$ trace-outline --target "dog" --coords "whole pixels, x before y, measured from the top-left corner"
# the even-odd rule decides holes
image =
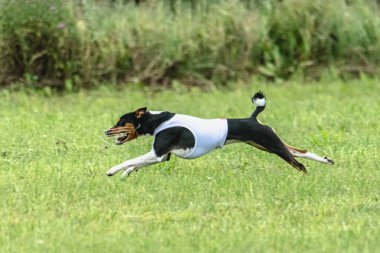
[[[320,162],[326,164],[334,164],[333,160],[327,157],[323,157],[303,149],[295,148],[287,144],[280,139],[272,128],[260,122],[256,117],[266,108],[266,99],[263,93],[259,91],[252,98],[252,103],[257,107],[249,118],[235,119],[204,119],[192,116],[172,113],[165,111],[148,111],[146,107],[137,110],[123,115],[114,126],[105,131],[107,137],[117,136],[115,144],[119,145],[138,138],[143,135],[153,135],[154,139],[151,151],[144,155],[124,162],[109,169],[106,174],[113,177],[119,170],[124,170],[123,177],[140,168],[153,164],[168,161],[172,154],[185,159],[193,159],[202,156],[215,149],[220,148],[227,144],[236,143],[245,143],[264,151],[275,154],[284,160],[297,170],[306,173],[308,173],[304,165],[296,160],[295,157],[304,158]]]

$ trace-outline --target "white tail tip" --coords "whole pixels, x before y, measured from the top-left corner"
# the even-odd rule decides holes
[[[256,93],[252,98],[252,102],[257,106],[265,106],[266,104],[266,100],[264,94],[260,91]]]

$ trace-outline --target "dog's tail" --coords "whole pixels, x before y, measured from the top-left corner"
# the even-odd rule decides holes
[[[256,106],[256,108],[255,110],[251,116],[251,118],[256,118],[260,112],[261,113],[265,108],[266,104],[266,100],[264,95],[263,92],[259,91],[252,97],[252,104],[253,102]]]

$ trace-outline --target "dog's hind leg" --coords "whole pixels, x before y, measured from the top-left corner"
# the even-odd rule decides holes
[[[270,147],[270,152],[276,154],[292,166],[299,171],[306,173],[307,173],[307,171],[304,165],[296,160],[290,152],[284,147],[279,146],[277,147]]]
[[[267,152],[272,153],[277,155],[288,163],[293,167],[299,171],[301,171],[305,173],[307,173],[307,171],[305,167],[302,163],[299,163],[289,151],[284,144],[280,141],[278,137],[272,136],[276,138],[273,139],[279,141],[274,141],[271,145],[261,144],[261,145],[256,143],[256,142],[251,141],[247,141],[246,143],[259,149]]]
[[[296,169],[305,173],[307,173],[306,168],[294,158],[282,141],[273,130],[271,127],[262,124],[253,119],[229,119],[228,122],[229,131],[227,137],[227,142],[233,143],[236,142],[244,142],[261,150],[278,155],[280,157]]]
[[[322,157],[314,153],[310,152],[309,151],[295,148],[285,143],[284,144],[292,156],[317,161],[326,164],[334,165],[334,161],[331,159],[327,157]]]

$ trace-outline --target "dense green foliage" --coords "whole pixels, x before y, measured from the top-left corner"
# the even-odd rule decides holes
[[[264,85],[217,91],[203,92],[195,88],[188,92],[179,89],[157,93],[131,89],[112,91],[105,87],[95,91],[48,97],[35,93],[11,93],[7,90],[0,91],[0,252],[12,253],[75,252],[158,252],[359,252],[368,253],[377,252],[380,247],[380,228],[379,117],[380,105],[378,98],[380,87],[377,80],[361,80],[356,82],[303,85],[286,83],[282,86]],[[142,138],[117,147],[102,132],[114,123],[120,114],[145,106],[157,110],[166,110],[206,117],[247,117],[254,108],[250,101],[250,94],[259,89],[265,90],[268,98],[267,108],[260,116],[261,121],[274,127],[279,135],[291,145],[332,157],[336,163],[333,167],[302,159],[310,174],[306,177],[275,156],[242,144],[232,144],[198,159],[188,161],[174,157],[168,162],[144,168],[123,181],[117,176],[108,179],[104,173],[113,165],[142,154],[151,148],[151,137]]]
[[[296,75],[314,79],[333,69],[334,73],[344,76],[362,73],[377,75],[380,64],[380,14],[378,2],[374,0],[344,0],[328,1],[322,0],[306,1],[302,0],[266,1],[255,0],[171,1],[144,0],[140,1],[54,1],[0,0],[0,83],[4,85],[14,82],[20,82],[30,86],[56,86],[61,88],[72,89],[78,86],[91,86],[105,81],[115,83],[135,82],[167,85],[175,79],[187,84],[222,84],[230,80],[247,80],[255,74],[272,79],[285,79]]]

